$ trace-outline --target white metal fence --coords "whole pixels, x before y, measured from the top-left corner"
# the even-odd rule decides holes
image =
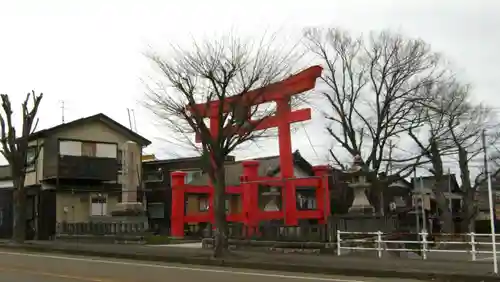
[[[379,258],[383,256],[384,251],[403,252],[420,252],[422,259],[427,259],[429,253],[463,253],[470,254],[471,261],[477,261],[477,254],[489,254],[495,257],[492,246],[492,234],[478,234],[474,233],[462,234],[430,234],[424,232],[417,234],[403,234],[376,232],[355,232],[337,231],[337,255],[342,255],[342,250],[369,250],[376,251]],[[411,235],[415,236],[415,240],[407,240]],[[407,245],[412,245],[416,248],[408,248]],[[496,238],[500,238],[498,233]],[[499,246],[500,242],[495,244]]]

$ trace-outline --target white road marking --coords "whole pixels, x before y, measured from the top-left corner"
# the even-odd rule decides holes
[[[493,257],[485,257],[481,258],[476,258],[476,261],[483,260],[493,260]],[[497,258],[500,258],[500,255],[497,255]]]
[[[178,248],[186,248],[193,249],[191,248],[200,249],[202,248],[202,243],[182,243],[180,244],[174,244],[156,245],[146,245],[149,247],[161,247]]]
[[[64,256],[49,255],[29,253],[21,253],[0,251],[0,254],[7,255],[32,257],[39,258],[56,259],[103,264],[109,264],[127,266],[134,266],[177,270],[205,272],[212,273],[227,274],[263,277],[282,278],[288,279],[317,281],[340,282],[370,282],[368,281],[321,277],[306,276],[286,275],[282,274],[262,273],[216,269],[176,266],[166,265],[138,263],[133,262],[117,261],[105,260],[86,258],[80,258]]]

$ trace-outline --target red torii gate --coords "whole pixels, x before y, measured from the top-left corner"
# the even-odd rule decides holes
[[[224,102],[224,113],[230,112],[234,103],[243,104],[246,108],[268,102],[276,102],[277,106],[276,114],[256,121],[249,118],[248,122],[254,123],[254,130],[261,130],[278,126],[278,131],[281,177],[258,177],[258,161],[243,161],[244,172],[241,177],[242,185],[235,187],[226,187],[226,193],[242,194],[243,200],[243,213],[238,215],[228,215],[228,220],[237,221],[242,221],[248,226],[255,226],[259,220],[285,218],[285,225],[296,226],[299,218],[316,218],[323,221],[330,212],[330,205],[328,195],[328,182],[324,177],[328,172],[328,166],[318,166],[314,168],[317,178],[305,178],[295,179],[292,150],[290,124],[311,119],[311,112],[310,108],[292,111],[290,103],[292,96],[314,88],[317,79],[321,74],[322,70],[321,66],[313,66],[282,81],[232,97],[228,97]],[[209,186],[199,186],[185,185],[184,180],[185,172],[173,172],[172,177],[172,236],[183,236],[185,221],[213,222],[213,209],[209,208],[209,214],[184,216],[184,196],[185,192],[209,194],[210,208],[213,202],[213,188]],[[283,198],[285,211],[273,212],[258,212],[257,198],[258,185],[257,180],[262,184],[273,184],[273,186],[283,186]],[[296,186],[307,186],[316,187],[316,198],[319,210],[298,212],[296,206]],[[210,132],[212,136],[216,136],[220,122],[218,118],[220,101],[210,101],[210,102],[193,106],[189,110],[197,114],[210,119]],[[228,130],[236,130],[235,125]],[[195,141],[200,142],[198,135]]]

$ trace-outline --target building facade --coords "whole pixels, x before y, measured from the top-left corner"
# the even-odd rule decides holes
[[[10,238],[12,234],[13,224],[12,202],[13,196],[13,183],[11,177],[10,167],[7,165],[3,166],[0,166],[0,238]]]
[[[186,172],[186,183],[190,184],[193,180],[199,178],[203,173],[203,165],[200,157],[193,157],[189,158],[184,158],[157,160],[149,160],[143,162],[144,183],[146,191],[147,209],[151,228],[157,232],[168,234],[170,227],[171,203],[171,178],[170,174],[175,171],[182,171]],[[233,163],[235,160],[234,156],[227,156],[227,163]]]
[[[35,159],[32,166],[27,168],[25,186],[28,193],[28,224],[36,229],[36,235],[38,239],[48,239],[55,235],[56,223],[61,222],[81,222],[98,221],[110,216],[114,208],[121,200],[121,148],[128,140],[136,143],[140,152],[142,148],[150,144],[150,141],[134,132],[103,114],[98,114],[34,133],[30,138],[28,156],[28,163]],[[137,167],[141,168],[141,158],[136,158]]]

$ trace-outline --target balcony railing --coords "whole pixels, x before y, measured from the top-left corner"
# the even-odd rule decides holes
[[[56,229],[56,234],[59,235],[76,235],[74,236],[83,235],[99,236],[114,235],[137,235],[146,233],[148,228],[147,224],[143,223],[135,223],[113,222],[85,222],[69,223],[63,222],[57,224]]]
[[[94,157],[72,156],[60,156],[58,164],[58,174],[59,178],[82,179],[108,181],[116,180],[117,178],[118,169],[117,160],[113,158],[100,158]]]

